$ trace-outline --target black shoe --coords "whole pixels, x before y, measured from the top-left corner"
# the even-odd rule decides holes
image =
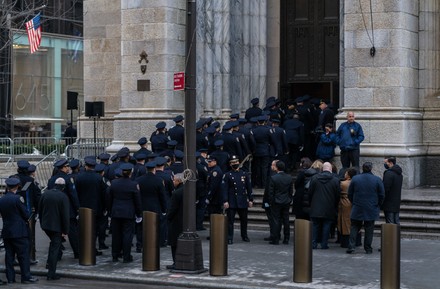
[[[102,251],[98,251],[97,249],[96,254],[96,256],[101,256],[103,254]]]
[[[30,265],[34,265],[38,264],[38,260],[30,260]]]
[[[378,248],[378,252],[381,252],[381,248]]]
[[[50,264],[46,263],[45,268],[48,269],[49,269],[49,265]]]
[[[101,250],[110,249],[108,248],[110,247],[105,244],[101,244],[103,245],[99,245],[99,250]]]
[[[19,266],[19,264],[17,260],[15,259],[14,258],[13,266]]]
[[[373,253],[372,250],[366,250],[366,254],[372,254]]]
[[[228,245],[229,245],[233,244],[233,240],[228,240]]]
[[[128,259],[124,259],[123,262],[124,263],[128,263],[133,262],[133,256],[130,255]]]
[[[166,265],[166,269],[170,269],[169,270],[175,269],[175,264],[174,263],[170,265]]]
[[[242,237],[242,240],[245,242],[250,242],[250,239],[246,236],[247,237]]]
[[[283,244],[287,244],[285,245],[289,244],[289,240],[285,239],[284,241],[283,239]]]
[[[62,278],[58,275],[53,275],[55,276],[47,276],[47,280],[51,281],[54,280],[58,280]]]
[[[11,280],[11,281],[6,282],[10,284],[16,283],[16,281],[15,280]]]
[[[29,278],[31,279],[26,280],[22,280],[21,283],[26,284],[30,284],[38,282],[38,279],[34,277]]]
[[[202,231],[207,230],[205,227],[201,227],[196,229],[198,231]]]
[[[268,243],[274,245],[279,245],[279,241],[277,241],[273,240]]]
[[[112,262],[119,262],[119,261],[118,257],[113,257],[112,260]]]
[[[352,254],[356,251],[353,249],[347,249],[346,252],[348,254]]]
[[[265,240],[263,241],[272,241],[272,237],[267,237],[263,239]]]
[[[142,249],[140,248],[136,248],[136,253],[142,253]]]
[[[79,259],[79,252],[78,254],[74,254],[74,259]]]
[[[208,236],[207,235],[206,240],[210,240],[210,236]]]

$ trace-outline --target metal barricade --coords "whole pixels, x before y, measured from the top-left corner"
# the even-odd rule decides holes
[[[0,159],[5,159],[6,161],[5,168],[8,164],[12,164],[14,156],[14,144],[12,139],[8,138],[0,138]]]
[[[106,138],[97,138],[95,144],[94,139],[79,139],[74,143],[66,146],[65,151],[65,156],[70,159],[72,158],[79,159],[85,159],[83,158],[90,155],[94,155],[96,156],[103,152],[105,152],[107,147],[112,144],[112,139]]]
[[[55,150],[59,151],[59,141],[54,137],[20,137],[18,138],[14,138],[14,159],[40,160],[50,153]]]
[[[36,164],[37,169],[36,174],[36,180],[39,184],[41,188],[41,189],[45,189],[47,187],[47,183],[50,178],[52,175],[54,169],[53,165],[55,161],[59,158],[59,153],[56,149],[37,163]]]

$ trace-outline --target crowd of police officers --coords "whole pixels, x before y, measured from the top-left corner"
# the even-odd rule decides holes
[[[204,230],[203,221],[207,214],[220,213],[225,210],[228,217],[228,244],[233,244],[234,215],[239,214],[242,240],[248,243],[247,226],[248,208],[253,206],[252,188],[266,188],[272,160],[277,159],[286,162],[286,172],[293,171],[301,156],[314,159],[319,136],[324,130],[325,125],[334,122],[334,114],[327,101],[311,99],[304,95],[294,100],[288,100],[285,108],[281,108],[281,102],[273,97],[267,99],[265,107],[261,110],[258,97],[253,99],[243,118],[237,113],[231,114],[229,120],[222,125],[212,118],[203,118],[196,122],[196,166],[197,170],[196,199],[196,230]],[[138,140],[140,148],[132,153],[126,146],[112,156],[105,152],[95,156],[85,157],[83,161],[61,159],[54,163],[53,175],[48,181],[47,189],[61,189],[68,198],[70,207],[68,239],[75,259],[79,257],[78,225],[78,211],[80,207],[91,208],[95,214],[97,243],[96,254],[100,255],[108,247],[105,242],[108,228],[112,233],[112,261],[132,262],[133,258],[131,254],[132,240],[136,236],[136,252],[142,252],[142,211],[156,212],[160,217],[160,246],[175,242],[168,239],[168,235],[176,235],[176,231],[168,234],[168,228],[180,228],[167,215],[175,188],[182,183],[173,181],[177,174],[183,182],[182,174],[185,170],[184,155],[184,118],[179,115],[173,119],[175,125],[168,130],[165,122],[159,122],[149,138],[143,137]],[[18,185],[16,192],[27,214],[24,221],[34,229],[41,191],[35,179],[35,166],[24,160],[17,162],[19,172],[7,180],[7,192],[14,190],[12,184]],[[35,235],[28,234],[30,242],[15,244],[28,253],[29,263],[35,262]],[[58,178],[64,179],[65,185],[60,188],[54,184]],[[10,269],[14,258],[6,258],[6,267]],[[151,150],[147,147],[149,139]],[[16,250],[8,253],[16,254]],[[181,222],[182,217],[176,219]]]

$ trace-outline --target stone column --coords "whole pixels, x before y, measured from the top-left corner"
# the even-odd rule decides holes
[[[115,115],[113,124],[114,128],[114,140],[111,149],[115,150],[124,145],[137,147],[136,141],[143,136],[149,137],[155,129],[155,125],[158,121],[165,120],[171,127],[173,116],[184,113],[184,91],[174,92],[173,87],[173,76],[175,72],[185,71],[185,21],[186,1],[162,0],[160,1],[121,1],[121,71],[120,75],[121,83],[121,96],[119,104],[119,114]],[[149,54],[146,74],[141,73],[139,61],[142,50]],[[137,84],[139,80],[150,80],[150,91],[138,91]]]
[[[267,89],[266,96],[278,96],[278,86],[280,74],[279,75],[280,67],[280,5],[281,1],[267,1],[267,33],[266,31],[267,39]]]
[[[113,117],[119,113],[120,106],[121,86],[121,7],[120,0],[84,0],[84,11],[88,11],[84,15],[84,100],[89,102],[98,101],[105,101],[105,117],[99,121],[98,129],[98,137],[113,138]],[[93,122],[83,116],[78,123],[80,138],[89,138],[93,137]],[[84,104],[80,104],[81,112],[84,115]]]
[[[347,111],[354,111],[358,122],[364,127],[365,139],[361,147],[361,163],[368,160],[376,162],[375,172],[381,175],[383,171],[383,158],[388,155],[396,155],[399,163],[403,168],[405,187],[412,187],[422,184],[421,180],[414,172],[422,172],[424,159],[426,154],[426,147],[423,142],[423,112],[419,106],[419,49],[418,45],[419,21],[419,1],[373,1],[373,24],[376,53],[375,57],[370,57],[370,49],[373,44],[369,41],[372,37],[369,1],[355,1],[345,0],[344,31],[345,46],[344,55],[345,62],[344,73],[344,101],[339,123],[344,120]]]
[[[440,77],[439,68],[440,70],[440,5],[439,1],[433,0],[427,1],[420,1],[419,42],[420,57],[419,74],[420,87],[419,94],[419,102],[420,106],[424,111],[423,130],[422,135],[424,142],[428,147],[426,162],[426,167],[423,173],[425,183],[432,185],[440,185],[440,181],[438,177],[440,170],[438,164],[440,160]]]

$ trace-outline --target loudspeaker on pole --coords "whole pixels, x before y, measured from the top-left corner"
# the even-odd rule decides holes
[[[68,91],[67,92],[67,110],[77,110],[78,108],[78,92]]]

